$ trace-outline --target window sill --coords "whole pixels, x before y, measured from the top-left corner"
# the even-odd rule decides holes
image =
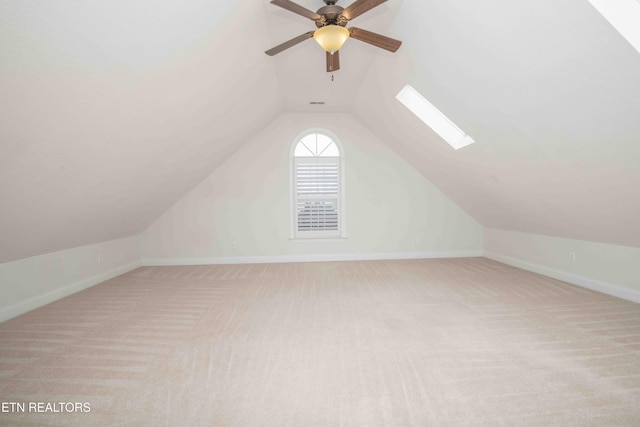
[[[323,243],[342,242],[347,240],[347,237],[318,237],[316,238],[312,237],[307,238],[289,238],[289,242],[302,243],[312,243],[314,242],[319,243]]]

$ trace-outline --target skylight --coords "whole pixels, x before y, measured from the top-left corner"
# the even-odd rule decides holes
[[[588,0],[609,22],[640,54],[640,0]]]
[[[466,134],[441,112],[412,87],[408,84],[395,96],[399,101],[441,137],[450,145],[457,150],[475,142],[473,139]]]

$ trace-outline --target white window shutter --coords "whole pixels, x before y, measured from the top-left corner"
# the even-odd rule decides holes
[[[295,171],[297,232],[336,232],[331,234],[339,235],[339,189],[340,177],[339,158],[332,158],[315,157],[311,158],[296,158],[295,165]]]
[[[341,236],[341,166],[338,148],[332,140],[321,134],[309,134],[298,142],[294,149],[294,160],[292,166],[294,214],[293,230],[296,238],[328,238]]]

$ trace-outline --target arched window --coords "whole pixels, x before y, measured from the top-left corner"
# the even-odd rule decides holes
[[[345,237],[344,216],[342,159],[340,146],[336,139],[321,131],[312,131],[305,134],[295,142],[292,148],[292,168],[291,172],[292,182],[292,238],[322,238]]]

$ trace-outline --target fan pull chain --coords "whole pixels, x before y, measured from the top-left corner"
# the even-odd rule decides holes
[[[332,81],[334,81],[334,75],[332,71],[331,80]]]

